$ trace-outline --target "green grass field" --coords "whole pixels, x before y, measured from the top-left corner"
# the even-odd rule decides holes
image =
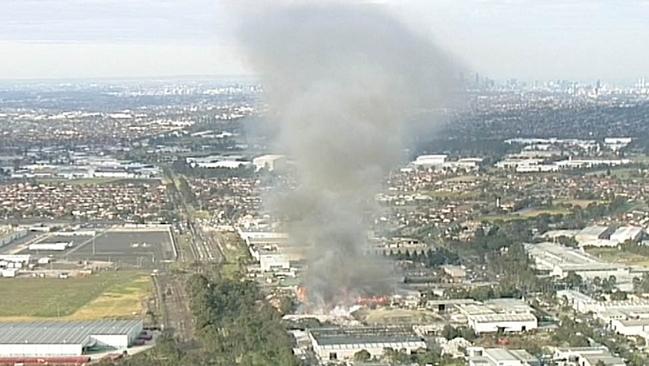
[[[222,274],[228,278],[238,278],[243,270],[242,264],[249,260],[250,255],[245,245],[238,235],[231,233],[221,233],[215,235],[221,235],[223,246],[222,248],[225,261],[222,266]]]
[[[617,248],[609,248],[589,247],[591,248],[586,248],[586,252],[598,258],[603,261],[611,263],[617,263],[627,265],[634,265],[646,267],[649,267],[649,258],[642,255],[637,254],[628,252]]]
[[[572,206],[578,206],[582,208],[586,208],[589,205],[593,203],[596,204],[602,203],[602,201],[598,200],[575,199],[560,199],[553,202],[557,205],[559,205],[568,204]]]
[[[98,319],[107,318],[121,318],[137,315],[142,309],[143,302],[150,293],[151,289],[151,282],[148,276],[142,273],[122,271],[124,272],[102,272],[91,276],[65,279],[47,278],[5,279],[0,281],[0,321],[21,320],[34,320],[40,318],[61,318],[61,320]]]
[[[492,215],[486,215],[479,217],[479,221],[486,221],[493,222],[498,220],[507,221],[532,218],[543,214],[552,215],[566,214],[570,213],[570,210],[558,207],[554,208],[530,209],[523,212],[513,212],[508,214]]]

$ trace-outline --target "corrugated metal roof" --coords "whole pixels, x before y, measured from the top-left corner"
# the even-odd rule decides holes
[[[319,346],[335,346],[365,344],[407,344],[413,342],[421,342],[422,338],[418,336],[408,327],[390,327],[386,328],[376,327],[353,327],[351,328],[322,328],[310,329],[309,332],[316,341]]]
[[[44,321],[24,323],[0,323],[0,344],[83,344],[87,343],[91,335],[125,335],[129,333],[136,327],[141,326],[141,320],[129,320],[125,321],[113,320],[105,321],[63,322]]]

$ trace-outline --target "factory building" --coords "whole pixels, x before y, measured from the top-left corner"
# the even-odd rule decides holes
[[[476,334],[502,332],[522,332],[538,328],[538,319],[532,314],[500,314],[496,313],[494,314],[474,315],[470,315],[467,317],[469,326],[474,330]]]
[[[562,348],[557,348],[553,355],[553,361],[556,366],[595,366],[599,365],[612,366],[625,366],[626,364],[623,359],[613,356],[606,347],[603,346],[599,347],[584,347]]]
[[[489,300],[481,304],[468,304],[459,306],[460,312],[465,315],[469,326],[478,334],[482,333],[507,332],[524,332],[538,327],[538,321],[536,316],[532,313],[533,309],[523,301],[518,299],[508,299],[505,298]]]
[[[26,236],[28,232],[24,229],[15,229],[10,226],[0,226],[0,247],[6,245],[15,240],[22,238]]]
[[[53,322],[11,323],[0,323],[0,357],[45,357],[78,356],[90,351],[98,349],[104,350],[111,349],[120,351],[130,347],[142,332],[143,324],[141,320],[134,320],[130,321],[98,321],[76,322]]]
[[[28,265],[31,259],[31,255],[0,255],[0,277],[5,278],[13,278],[17,276],[19,270]]]
[[[419,167],[427,169],[434,168],[442,168],[447,159],[447,155],[423,155],[419,156],[412,163],[415,167]]]
[[[464,268],[464,267],[456,265],[443,265],[442,268],[445,274],[454,282],[458,283],[464,281],[466,277],[466,272]]]
[[[288,257],[284,254],[273,252],[264,252],[259,254],[259,259],[261,271],[266,272],[270,272],[280,270],[290,270],[290,262]]]
[[[640,240],[644,232],[641,227],[631,226],[622,226],[617,229],[610,237],[610,241],[611,241],[617,244],[621,244],[628,241],[636,242]]]
[[[23,255],[20,254],[16,255],[0,255],[0,263],[7,264],[19,264],[21,267],[26,265],[29,264],[29,263],[31,259],[31,255]]]
[[[31,244],[27,247],[31,251],[64,251],[72,246],[72,241],[68,242],[55,242],[50,243],[48,242],[44,242]]]
[[[225,156],[219,155],[212,155],[214,156],[198,157],[187,157],[186,161],[191,167],[195,167],[209,169],[216,169],[220,168],[225,169],[235,169],[246,166],[251,162],[244,160],[244,156],[236,155]]]
[[[381,357],[387,348],[398,350],[405,350],[408,354],[427,347],[425,341],[414,333],[411,327],[391,327],[387,328],[367,327],[359,327],[357,328],[318,328],[308,330],[309,337],[314,351],[321,361],[349,360],[353,358],[356,353],[362,350],[369,352],[372,357]]]
[[[610,327],[617,333],[621,335],[628,336],[635,336],[640,337],[645,339],[645,343],[649,338],[649,318],[645,317],[631,318],[634,314],[625,314],[625,319],[614,319],[610,321]],[[647,316],[647,313],[643,313],[642,315]]]
[[[266,231],[262,232],[252,231],[243,231],[238,228],[238,233],[245,242],[252,257],[259,261],[260,261],[260,254],[266,252],[271,251],[280,253],[286,255],[290,261],[299,261],[304,259],[307,246],[303,245],[290,245],[288,234],[284,233],[272,232]]]
[[[524,350],[510,350],[502,348],[493,348],[471,347],[467,349],[469,356],[468,358],[469,366],[540,366],[541,364],[538,358],[533,356]]]
[[[462,170],[467,171],[474,171],[478,170],[483,160],[482,158],[461,158],[455,161],[445,161],[442,166],[444,169],[454,171]]]
[[[586,295],[574,290],[557,291],[557,297],[562,298],[577,311],[583,313],[592,313],[607,324],[609,328],[613,330],[617,333],[626,336],[637,336],[649,341],[649,300],[644,299],[609,301],[598,301]]]
[[[585,228],[578,232],[575,236],[575,240],[582,246],[586,246],[590,245],[597,246],[603,246],[598,244],[600,240],[604,240],[609,238],[611,232],[607,226],[601,226],[593,225]]]
[[[608,278],[611,276],[615,276],[617,280],[616,286],[622,290],[629,291],[632,287],[632,278],[637,275],[632,267],[627,267],[616,264],[602,262],[598,259],[580,250],[575,249],[552,243],[546,242],[537,244],[525,244],[525,249],[534,261],[536,269],[549,272],[550,275],[561,278],[565,278],[570,272],[574,272],[586,280],[592,280],[597,277],[601,279]]]
[[[252,160],[253,165],[256,167],[256,170],[264,169],[268,171],[272,171],[281,169],[286,166],[286,158],[284,155],[280,155],[268,154],[269,155],[264,155],[257,157]]]

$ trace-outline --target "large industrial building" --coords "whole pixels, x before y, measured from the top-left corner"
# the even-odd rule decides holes
[[[26,229],[20,228],[16,228],[9,226],[5,226],[1,225],[0,228],[0,247],[6,245],[15,240],[25,237],[28,233]]]
[[[269,155],[264,155],[256,157],[252,160],[253,165],[255,166],[257,170],[266,169],[264,170],[272,171],[284,168],[286,164],[286,157],[283,155],[267,154]]]
[[[356,328],[322,328],[310,329],[308,332],[312,345],[314,351],[319,358],[324,361],[341,360],[351,360],[358,351],[365,350],[373,357],[381,357],[386,349],[403,350],[410,353],[427,347],[423,339],[415,334],[411,328],[406,327],[394,328],[358,327]]]
[[[583,347],[561,348],[556,349],[553,356],[553,364],[560,366],[596,366],[600,365],[611,366],[625,366],[626,364],[622,358],[612,356],[606,347],[602,346],[600,347]]]
[[[610,237],[611,241],[617,244],[621,244],[627,242],[627,241],[636,242],[640,240],[644,233],[643,228],[635,226],[622,226],[617,229]]]
[[[499,331],[508,332],[522,332],[538,328],[538,319],[532,314],[485,314],[483,315],[472,315],[468,317],[469,325],[475,332],[476,334],[489,333],[495,333]]]
[[[494,299],[489,300],[482,304],[468,304],[459,306],[459,311],[466,317],[468,325],[478,334],[483,333],[494,333],[499,331],[508,332],[522,332],[538,328],[538,319],[533,313],[533,309],[523,301],[518,299]]]
[[[447,158],[447,155],[420,155],[414,160],[412,164],[417,167],[420,167],[428,169],[431,168],[441,168],[444,164]]]
[[[595,225],[593,226],[589,226],[585,228],[578,232],[575,236],[575,240],[582,246],[609,246],[607,239],[609,239],[611,232],[608,226],[599,226]]]
[[[25,323],[0,323],[0,357],[45,357],[78,356],[93,350],[124,350],[131,346],[142,332],[144,323],[140,320],[124,321],[111,320],[112,321],[60,322],[49,321]]]
[[[546,242],[537,244],[525,244],[525,248],[527,252],[535,262],[535,267],[541,271],[547,271],[551,275],[561,278],[565,278],[570,272],[574,272],[586,280],[592,280],[597,277],[601,279],[608,278],[613,275],[617,280],[616,286],[620,289],[626,291],[632,290],[632,283],[633,277],[641,276],[634,268],[617,264],[605,263],[581,250],[570,248],[557,244]]]
[[[592,313],[598,318],[603,320],[613,330],[619,334],[627,336],[637,336],[649,341],[649,300],[645,299],[602,301],[596,300],[580,292],[572,290],[557,291],[557,297],[562,298],[577,311],[583,313]]]
[[[524,350],[510,350],[502,348],[490,348],[472,347],[468,349],[469,357],[469,366],[540,366],[541,364],[538,358],[533,356]]]

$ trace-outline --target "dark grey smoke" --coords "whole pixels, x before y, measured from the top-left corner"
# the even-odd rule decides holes
[[[350,297],[385,291],[389,286],[390,266],[367,253],[367,212],[372,209],[374,198],[387,171],[401,160],[402,138],[412,117],[441,106],[457,72],[444,53],[424,38],[419,37],[375,6],[355,6],[330,4],[281,6],[258,14],[243,23],[241,39],[249,61],[262,78],[272,112],[270,117],[278,124],[279,132],[277,146],[289,155],[297,167],[299,188],[273,207],[290,218],[290,234],[294,240],[309,247],[306,283],[311,301],[327,305],[343,302]]]

